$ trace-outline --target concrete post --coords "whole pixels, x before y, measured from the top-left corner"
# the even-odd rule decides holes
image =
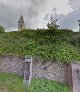
[[[24,82],[23,80],[24,84],[24,85],[28,86],[30,84],[32,76],[32,57],[25,57],[24,68]]]
[[[72,75],[73,87],[73,92],[80,92],[80,63],[78,62],[73,62],[72,65]]]
[[[73,92],[72,89],[73,91],[73,87],[72,74],[72,64],[70,62],[68,65],[68,85],[70,86],[71,92]]]

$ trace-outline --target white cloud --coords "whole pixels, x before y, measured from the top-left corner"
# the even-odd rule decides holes
[[[17,28],[17,24],[18,18],[19,18],[21,13],[23,14],[25,21],[27,29],[28,28],[36,28],[40,27],[41,28],[46,27],[46,25],[48,21],[44,20],[45,16],[50,13],[51,14],[54,7],[56,10],[56,14],[59,15],[61,14],[65,16],[68,16],[68,14],[74,11],[74,10],[69,2],[69,0],[0,0],[0,13],[1,11],[0,18],[0,24],[3,24],[5,26],[6,24],[7,29]],[[72,5],[74,5],[73,2]]]
[[[71,7],[71,5],[69,5],[69,0],[55,0],[55,7],[57,10],[57,14],[61,14],[66,15],[72,12],[73,10]]]
[[[77,9],[75,8],[80,9],[80,0],[69,0],[70,2],[69,3],[72,7],[73,9]]]
[[[69,0],[47,0],[43,5],[41,9],[39,14],[38,19],[37,19],[39,24],[38,27],[45,27],[46,29],[46,25],[48,21],[45,21],[44,19],[46,14],[47,15],[49,12],[51,14],[54,7],[56,10],[56,14],[60,14],[67,15],[72,12],[73,12],[73,8],[72,10],[71,5],[67,4],[69,3]]]

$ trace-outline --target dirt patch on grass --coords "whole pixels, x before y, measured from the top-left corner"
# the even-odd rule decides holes
[[[8,91],[5,87],[1,87],[0,85],[0,92],[8,92]]]

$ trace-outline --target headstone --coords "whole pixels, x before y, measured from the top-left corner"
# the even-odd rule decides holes
[[[26,86],[30,84],[32,76],[32,57],[25,57],[24,68],[24,82],[23,80],[24,84],[25,86],[26,84]]]
[[[73,92],[80,92],[80,64],[78,63],[72,63],[72,76],[73,88]]]

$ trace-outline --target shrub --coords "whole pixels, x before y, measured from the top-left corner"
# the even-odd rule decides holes
[[[2,26],[0,26],[0,33],[4,33],[5,31],[4,27]]]

